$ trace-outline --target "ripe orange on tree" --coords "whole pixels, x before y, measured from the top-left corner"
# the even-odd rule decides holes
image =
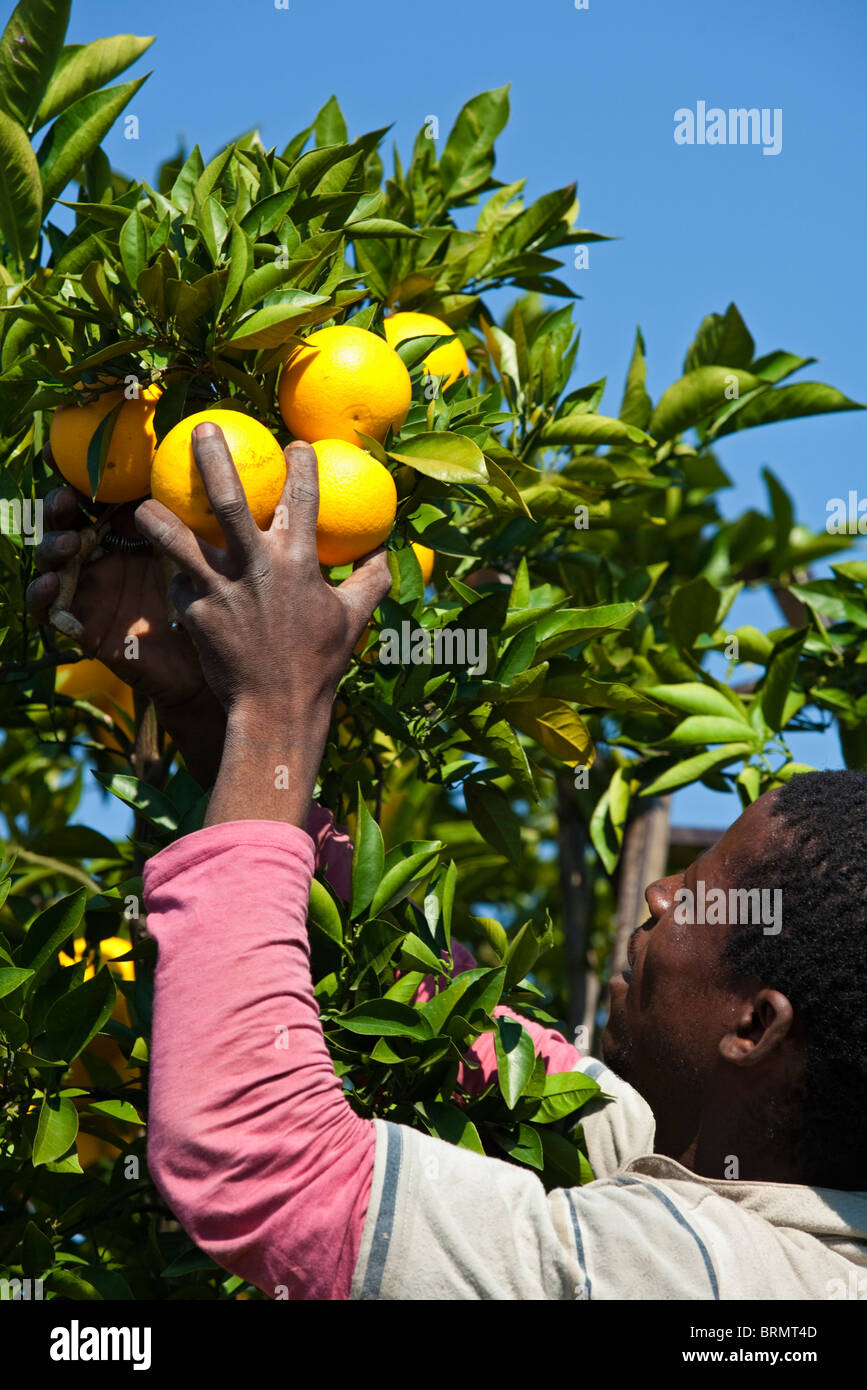
[[[341,565],[357,560],[381,544],[390,533],[394,523],[397,504],[397,492],[391,473],[367,452],[341,438],[325,438],[312,443],[318,462],[319,484],[319,508],[316,532],[318,559],[323,565]]]
[[[60,665],[57,669],[55,687],[56,691],[66,696],[85,700],[118,722],[118,711],[126,716],[126,723],[134,725],[133,693],[131,687],[100,661],[95,659],[84,659],[77,662]],[[115,751],[120,751],[120,744],[110,731],[99,729],[98,736],[105,746]]]
[[[450,335],[455,331],[442,320],[430,314],[404,311],[385,318],[383,326],[387,342],[394,347],[408,339],[421,336]],[[424,360],[424,369],[431,376],[446,376],[445,386],[451,385],[461,377],[470,374],[470,363],[460,339],[456,338],[451,342],[443,344],[433,350]]]
[[[58,407],[53,414],[49,435],[49,442],[54,462],[62,475],[78,492],[91,497],[91,488],[87,465],[88,447],[99,425],[115,406],[122,405],[113,425],[104,471],[95,500],[107,503],[129,502],[146,496],[150,488],[150,475],[156,444],[153,418],[161,387],[154,384],[141,391],[136,398],[125,399],[124,389],[107,390],[88,403],[72,403]]]
[[[217,408],[202,411],[184,418],[167,433],[156,452],[150,479],[151,495],[171,510],[202,539],[223,548],[225,537],[212,509],[192,450],[192,433],[195,426],[208,420],[221,428],[232,456],[255,522],[263,529],[271,522],[285,484],[286,462],[282,448],[265,425],[248,415],[232,409]]]
[[[348,324],[323,328],[309,335],[303,344],[292,351],[285,362],[278,385],[278,403],[284,422],[296,438],[311,443],[326,439],[340,439],[359,445],[358,431],[383,443],[390,426],[397,433],[406,418],[411,402],[411,384],[408,370],[396,351],[379,335]]]

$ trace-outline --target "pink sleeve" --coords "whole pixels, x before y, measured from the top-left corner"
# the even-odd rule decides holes
[[[150,860],[143,871],[148,925],[159,946],[151,1050],[148,1163],[155,1184],[190,1236],[219,1264],[277,1298],[346,1299],[349,1294],[372,1182],[375,1141],[374,1124],[357,1116],[346,1101],[324,1041],[310,977],[306,914],[315,853],[309,836],[298,828],[264,820],[220,824],[183,837]]]
[[[524,1027],[533,1039],[536,1055],[545,1058],[547,1073],[571,1072],[582,1055],[559,1032],[528,1019],[505,1006],[498,1006],[494,1011],[494,1017],[504,1016],[514,1019]],[[457,1079],[470,1095],[477,1095],[496,1078],[497,1064],[493,1032],[487,1032],[480,1035],[466,1054],[467,1059],[476,1063],[475,1068],[463,1061],[460,1066]],[[451,943],[455,974],[475,968],[477,963],[471,952],[457,941]],[[427,976],[419,988],[416,997],[421,1003],[430,999],[436,991],[433,976]],[[438,987],[445,987],[443,982]]]

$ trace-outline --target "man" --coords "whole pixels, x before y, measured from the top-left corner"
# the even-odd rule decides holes
[[[315,851],[305,828],[335,690],[356,641],[391,582],[381,552],[368,557],[338,589],[323,581],[316,558],[317,475],[313,450],[297,443],[287,450],[289,530],[257,531],[220,432],[206,424],[193,443],[212,505],[228,539],[225,552],[204,545],[162,506],[149,500],[136,513],[139,530],[182,571],[172,594],[226,722],[222,759],[204,830],[179,840],[148,863],[145,881],[148,924],[159,945],[151,1078],[149,1165],[159,1189],[195,1240],[221,1264],[279,1298],[817,1299],[867,1296],[867,1160],[863,825],[867,774],[810,774],[759,800],[687,871],[648,888],[649,920],[631,937],[628,970],[615,978],[602,1062],[575,1061],[617,1099],[586,1115],[585,1132],[597,1182],[549,1194],[529,1171],[351,1111],[333,1071],[321,1031],[309,973],[305,916]],[[739,920],[691,922],[683,904],[770,886],[783,892],[781,931]],[[30,602],[50,603],[53,576],[46,572]],[[59,542],[51,537],[41,563],[50,571]]]

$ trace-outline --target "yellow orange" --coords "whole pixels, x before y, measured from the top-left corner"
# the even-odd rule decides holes
[[[319,488],[319,507],[316,534],[318,558],[323,565],[342,565],[358,559],[377,547],[388,537],[394,523],[397,504],[396,488],[390,471],[363,450],[341,438],[327,438],[312,443],[318,462]]]
[[[309,335],[303,346],[294,349],[285,362],[278,386],[278,404],[285,423],[296,438],[314,444],[317,440],[338,438],[359,445],[358,430],[382,443],[390,426],[397,432],[406,418],[411,402],[411,384],[409,374],[397,352],[377,334],[348,325],[324,328]]]
[[[446,323],[433,315],[408,311],[394,314],[384,319],[384,331],[387,342],[394,347],[408,339],[421,336],[450,335],[455,331]],[[452,342],[444,344],[434,349],[423,362],[424,370],[432,376],[446,376],[445,386],[451,385],[461,376],[470,375],[470,365],[464,347],[456,337]]]
[[[225,537],[212,508],[193,454],[191,434],[196,425],[209,420],[221,428],[232,456],[252,514],[258,526],[263,529],[271,522],[285,483],[286,463],[282,448],[268,429],[252,417],[231,409],[209,409],[182,419],[163,439],[156,453],[151,474],[151,495],[173,512],[201,538],[219,547],[225,546]]]
[[[63,477],[80,492],[90,498],[91,490],[87,467],[88,447],[99,424],[117,404],[123,402],[114,423],[102,480],[96,494],[96,501],[118,504],[147,496],[150,486],[150,472],[156,445],[153,418],[160,387],[154,384],[140,392],[136,399],[125,400],[123,389],[108,391],[86,404],[74,403],[56,408],[51,422],[49,441],[53,458]]]
[[[412,547],[420,566],[425,587],[429,584],[432,577],[435,561],[435,551],[429,547],[422,544],[413,542]]]
[[[133,693],[131,687],[101,662],[95,659],[85,659],[77,662],[57,666],[55,690],[69,698],[86,700],[118,722],[118,711],[126,715],[129,726],[134,724],[134,712]],[[105,746],[119,752],[120,745],[114,735],[107,730],[99,730],[99,737]]]

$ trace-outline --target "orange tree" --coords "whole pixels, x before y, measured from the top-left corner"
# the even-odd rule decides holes
[[[207,797],[137,696],[135,732],[110,703],[55,689],[55,668],[87,655],[70,639],[29,619],[22,594],[33,573],[32,523],[54,478],[42,452],[54,407],[123,385],[129,394],[158,384],[157,437],[192,412],[215,406],[251,413],[287,443],[275,396],[281,361],[316,326],[348,323],[381,335],[388,310],[434,313],[450,330],[399,344],[413,383],[413,405],[399,433],[365,445],[395,475],[400,503],[389,550],[394,584],[340,688],[319,794],[354,834],[352,901],[343,903],[317,878],[310,897],[310,925],[317,996],[335,1068],[359,1114],[385,1116],[534,1168],[548,1185],[586,1181],[579,1112],[596,1087],[581,1076],[546,1079],[524,1029],[491,1016],[500,1001],[536,1018],[565,1019],[562,916],[554,848],[565,819],[586,830],[581,866],[590,888],[588,946],[604,975],[612,938],[612,883],[626,824],[640,799],[697,782],[750,799],[795,773],[788,732],[837,719],[848,763],[865,767],[865,565],[841,561],[828,579],[809,580],[806,566],[847,543],[797,524],[783,485],[767,472],[768,509],[725,519],[717,498],[729,482],[714,450],[725,434],[814,413],[857,408],[832,386],[790,380],[812,360],[778,349],[759,353],[736,307],[704,317],[678,379],[654,403],[647,393],[643,336],[638,332],[618,415],[600,414],[605,380],[580,381],[571,289],[557,276],[564,252],[604,238],[578,227],[574,184],[525,202],[522,184],[494,178],[494,143],[509,117],[506,89],[484,92],[465,104],[439,154],[423,130],[408,162],[383,173],[381,129],[351,140],[335,97],[278,152],[249,134],[205,161],[197,147],[163,164],[152,187],[114,171],[99,144],[138,84],[106,87],[150,42],[125,36],[64,48],[67,6],[24,0],[0,40],[0,316],[2,388],[2,763],[7,841],[0,926],[1,1262],[8,1277],[42,1278],[49,1298],[229,1298],[250,1294],[189,1245],[148,1182],[145,1158],[148,1047],[154,958],[140,913],[142,861],[158,847],[200,825]],[[135,810],[134,832],[126,840],[70,823],[88,775]],[[744,585],[794,595],[796,623],[767,632],[726,623]],[[475,1099],[455,1090],[459,1057],[483,1030],[495,1031],[499,1081]],[[424,369],[433,348],[459,340],[472,370],[447,385]],[[451,634],[436,663],[413,660],[393,644],[422,630]],[[447,981],[453,935],[473,943],[480,966]],[[92,495],[104,469],[111,416],[87,451]],[[501,323],[489,307],[490,292],[510,285],[518,293]],[[412,541],[436,551],[432,583],[425,585]],[[446,985],[427,1005],[412,1002],[426,974]],[[116,972],[117,937],[129,941],[125,977]],[[55,209],[72,180],[66,231]],[[468,638],[485,660],[458,659]],[[753,663],[744,689],[734,673]],[[83,497],[93,520],[105,509]]]

